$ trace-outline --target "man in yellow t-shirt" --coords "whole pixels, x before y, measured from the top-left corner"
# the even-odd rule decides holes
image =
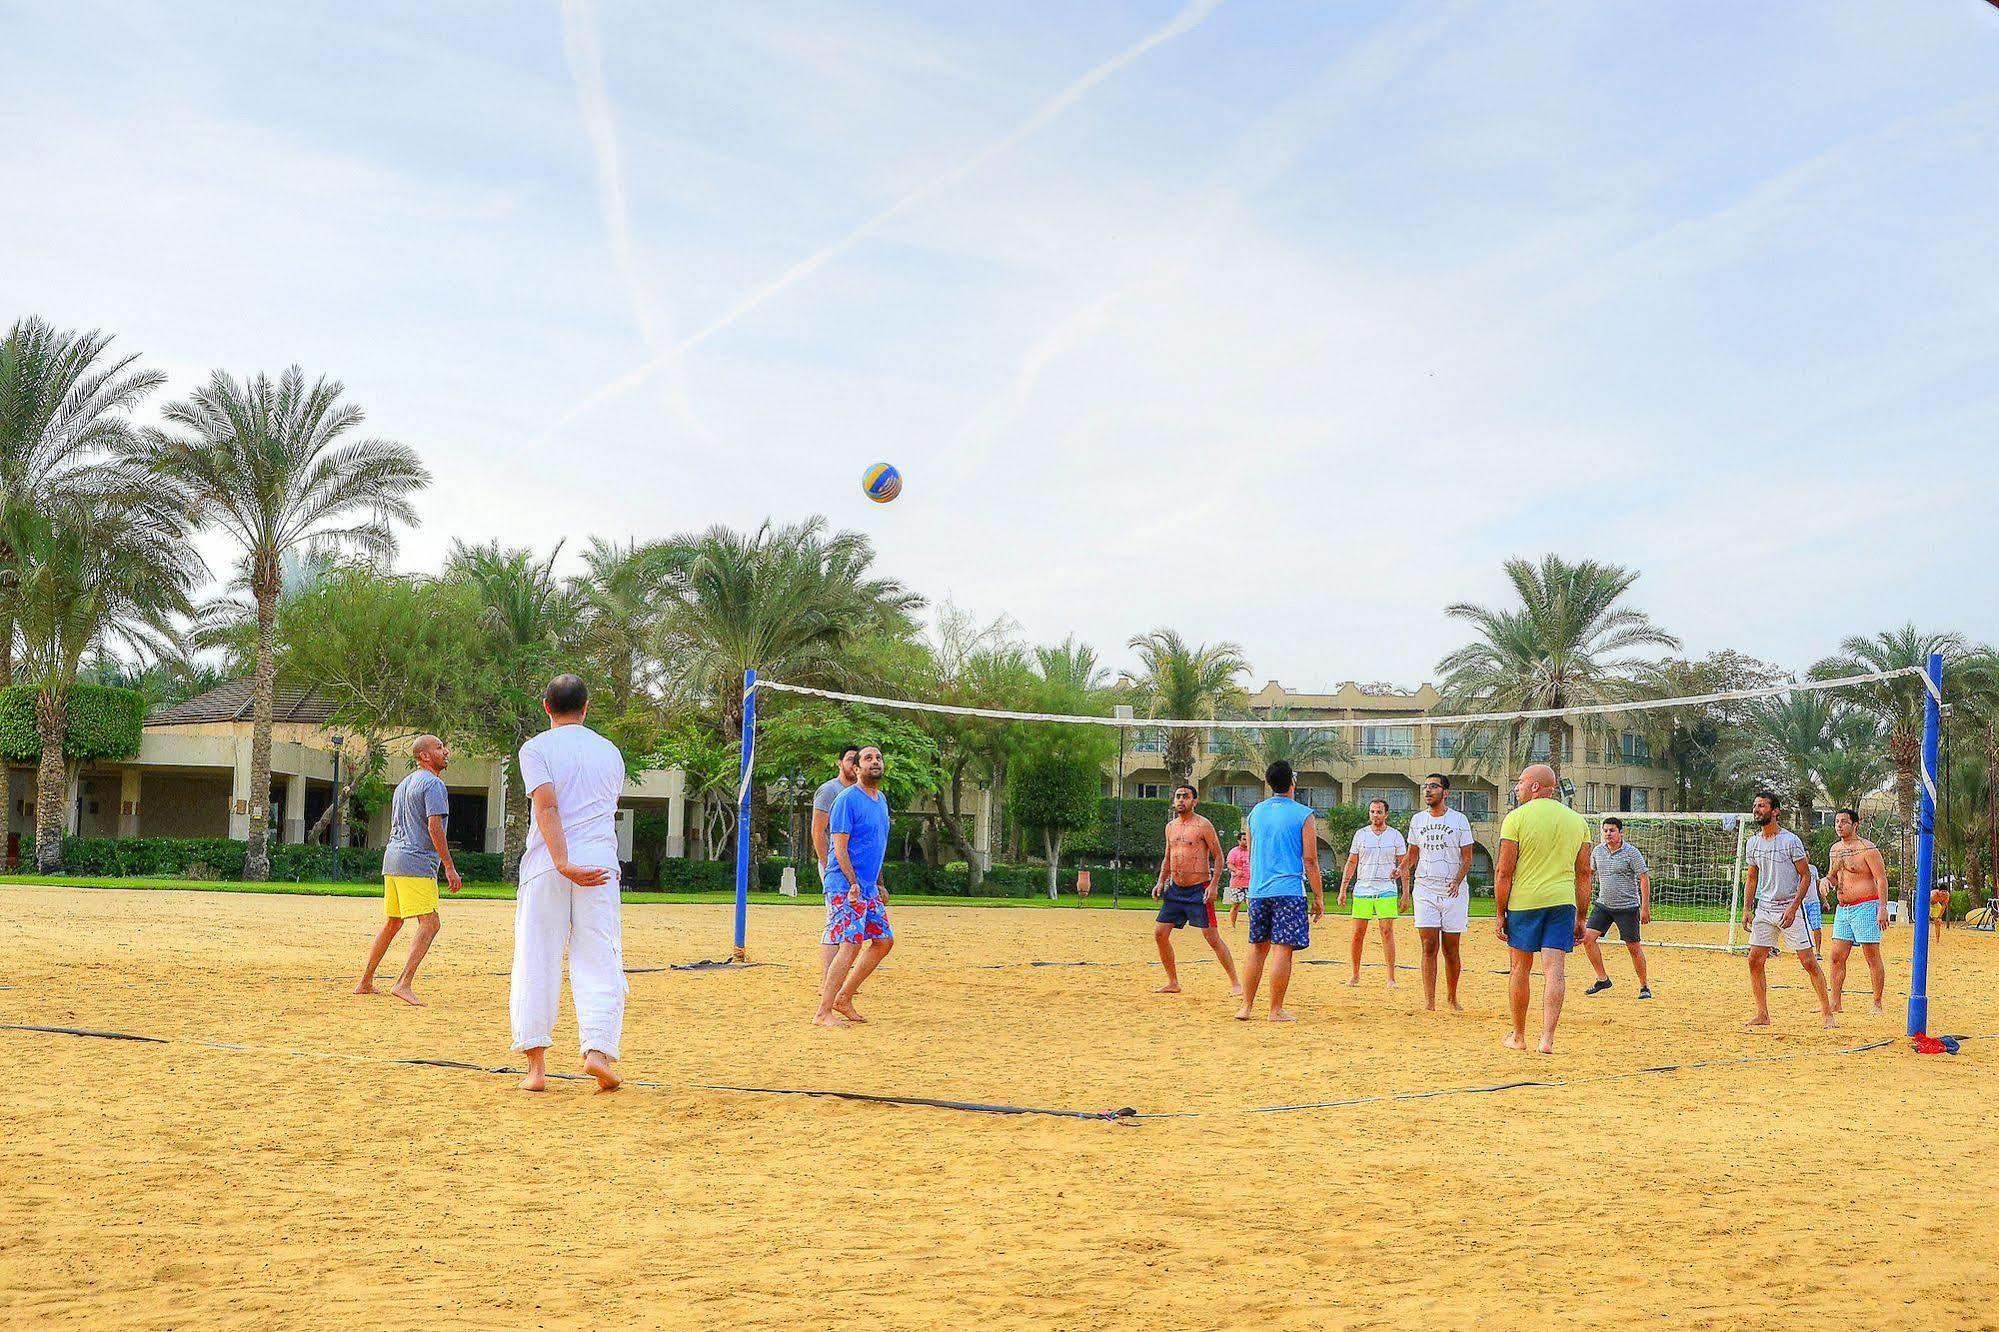
[[[1539,1051],[1551,1055],[1566,988],[1565,960],[1582,931],[1590,900],[1592,836],[1587,821],[1557,798],[1558,782],[1552,767],[1534,763],[1523,770],[1516,785],[1517,805],[1502,823],[1500,852],[1495,871],[1496,931],[1510,949],[1509,1001],[1511,1028],[1504,1043],[1510,1049],[1525,1050],[1525,1025],[1533,963],[1538,952],[1544,975],[1543,1031]]]

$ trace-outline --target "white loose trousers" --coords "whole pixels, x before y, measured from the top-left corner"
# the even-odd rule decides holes
[[[578,1024],[581,1052],[596,1050],[618,1059],[627,985],[623,970],[617,870],[611,867],[611,879],[595,887],[578,886],[554,871],[538,875],[522,884],[517,894],[515,947],[511,985],[510,1010],[514,1052],[550,1046],[559,1007],[564,951],[568,948],[571,994]]]

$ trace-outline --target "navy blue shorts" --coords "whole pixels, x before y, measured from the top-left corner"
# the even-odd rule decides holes
[[[1576,909],[1572,904],[1535,909],[1510,910],[1507,915],[1507,931],[1509,946],[1515,950],[1532,953],[1548,948],[1570,953],[1574,949]]]
[[[1169,925],[1176,929],[1188,925],[1205,930],[1211,923],[1211,914],[1206,902],[1207,884],[1184,886],[1168,884],[1161,900],[1161,906],[1156,918],[1158,923]]]
[[[1296,950],[1309,948],[1310,931],[1305,897],[1285,897],[1252,898],[1249,903],[1249,940],[1251,944],[1269,943],[1288,946]]]

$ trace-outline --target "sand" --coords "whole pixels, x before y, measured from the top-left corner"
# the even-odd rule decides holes
[[[1773,1030],[1747,1033],[1744,962],[1720,953],[1654,950],[1655,1001],[1639,1003],[1621,948],[1610,949],[1614,991],[1586,1000],[1574,984],[1556,1057],[1503,1051],[1501,951],[1486,922],[1473,922],[1464,1014],[1423,1013],[1413,971],[1391,992],[1378,965],[1351,991],[1341,965],[1300,968],[1293,1025],[1241,1023],[1197,936],[1180,935],[1186,994],[1157,997],[1148,919],[1140,914],[906,907],[896,913],[902,944],[864,993],[868,1027],[813,1029],[817,924],[811,907],[752,910],[754,970],[633,974],[622,1072],[636,1084],[609,1096],[568,1080],[536,1098],[505,1076],[392,1062],[416,1057],[505,1066],[511,904],[449,901],[416,1008],[347,993],[378,919],[374,903],[346,899],[0,888],[0,1022],[117,1030],[165,1038],[159,1045],[0,1030],[0,1324],[120,1327],[787,1327],[1636,1326],[1994,1327],[1996,1155],[1989,1148],[1999,1034],[1949,1058],[1913,1055],[1899,1037],[1910,934],[1891,932],[1889,1015],[1870,1018],[1857,954],[1844,1028],[1823,1032],[1795,961],[1776,962]],[[1959,929],[1936,951],[1933,1030],[1999,1033],[1999,947]],[[644,906],[625,909],[627,966],[660,967],[725,952],[726,907]],[[833,1089],[1159,1116],[1124,1124],[705,1090],[700,1084]],[[1345,921],[1327,921],[1309,958],[1344,957]],[[1393,1097],[1527,1080],[1559,1085],[1399,1100]],[[567,999],[552,1069],[578,1066]],[[1364,1098],[1366,1103],[1274,1114],[1258,1107]]]

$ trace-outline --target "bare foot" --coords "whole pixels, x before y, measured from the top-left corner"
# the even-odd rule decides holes
[[[358,995],[376,995],[382,993],[368,980],[362,980],[351,993]]]
[[[1554,1049],[1552,1040],[1544,1040],[1539,1047],[1539,1052],[1544,1055],[1553,1055]]]
[[[586,1055],[583,1065],[584,1072],[596,1080],[600,1092],[615,1091],[621,1084],[621,1078],[612,1067],[612,1061],[601,1052],[593,1050]]]
[[[825,1027],[840,1028],[848,1027],[853,1024],[846,1018],[836,1012],[822,1012],[814,1017],[814,1024]]]
[[[1448,1001],[1452,1011],[1461,1013],[1465,1011],[1461,1003],[1457,999],[1453,998]]]
[[[1281,1008],[1273,1008],[1269,1015],[1269,1020],[1275,1022],[1293,1022],[1297,1020],[1288,1010]]]
[[[1879,1003],[1871,1005],[1871,1013],[1875,1016],[1881,1016],[1884,1012],[1883,1006]],[[1836,1009],[1835,1012],[1841,1011]]]
[[[1387,988],[1399,988],[1398,982],[1392,977],[1386,981]]]
[[[1245,1005],[1238,1010],[1234,1016],[1235,1020],[1240,1021],[1246,1021],[1251,1019],[1253,1015],[1249,1006]]]
[[[1171,982],[1156,989],[1154,993],[1165,994],[1176,994],[1182,992],[1181,986],[1176,982]]]
[[[539,1070],[530,1070],[519,1085],[521,1090],[529,1092],[541,1092],[545,1090],[546,1084],[545,1074]]]
[[[408,1004],[414,1006],[425,1006],[422,1000],[418,999],[410,987],[403,985],[398,985],[391,988],[390,994]]]
[[[1242,998],[1244,992],[1242,986],[1238,983],[1232,987],[1231,992],[1232,997]]]
[[[1746,1020],[1743,1024],[1746,1027],[1767,1027],[1771,1025],[1771,1019],[1767,1014]]]
[[[1503,1041],[1504,1048],[1515,1050],[1525,1050],[1525,1043],[1521,1036],[1509,1031]]]
[[[1839,1023],[1836,1015],[1832,1013],[1826,1013],[1823,1018],[1822,1027],[1829,1029],[1838,1027]]]
[[[1426,1002],[1426,1011],[1434,1012],[1437,1008],[1436,1001],[1432,999]]]
[[[1346,986],[1351,987],[1357,987],[1361,981],[1357,974],[1345,982]]]
[[[853,1007],[851,1000],[845,1001],[836,1000],[834,1007],[835,1012],[847,1018],[850,1023],[865,1023],[869,1021]]]

